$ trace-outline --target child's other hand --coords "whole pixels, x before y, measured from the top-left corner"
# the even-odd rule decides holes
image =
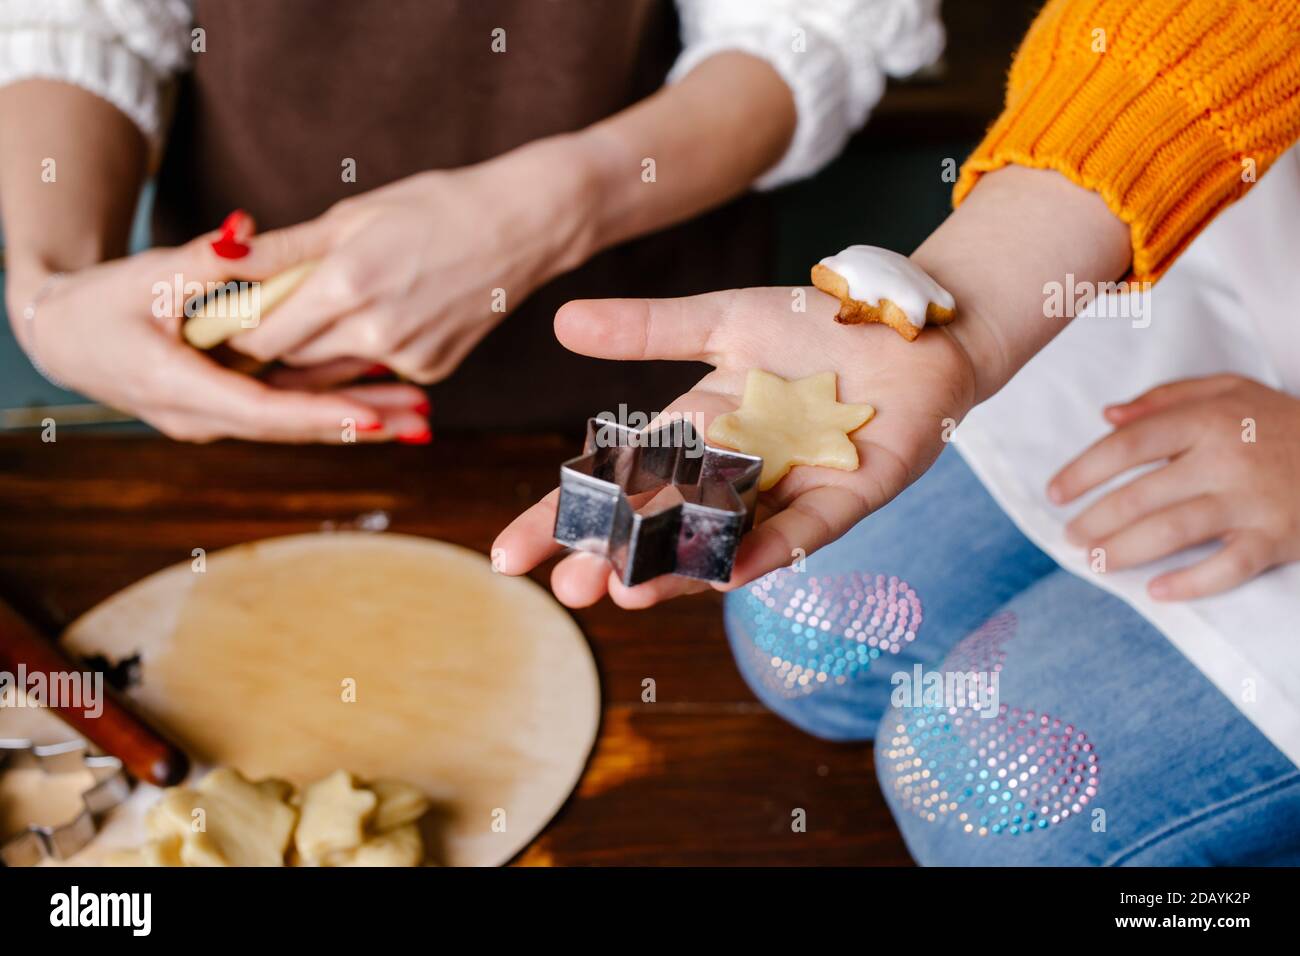
[[[882,325],[844,326],[833,321],[839,302],[814,289],[766,288],[723,292],[672,300],[593,300],[567,303],[556,315],[556,334],[565,347],[582,354],[618,360],[668,359],[706,361],[715,369],[665,411],[699,415],[692,420],[706,428],[716,415],[737,408],[749,368],[761,368],[791,380],[830,370],[837,372],[839,401],[874,405],[876,418],[852,434],[861,463],[852,473],[820,467],[796,467],[760,500],[778,513],[760,524],[742,541],[731,581],[718,588],[734,588],[816,550],[889,501],[928,468],[942,449],[946,437],[974,403],[975,375],[968,353],[948,327],[927,330],[911,344]],[[565,557],[554,569],[551,586],[560,600],[573,608],[593,604],[607,593],[624,608],[643,608],[684,592],[707,589],[704,583],[667,575],[629,589],[621,584],[604,558],[579,552]],[[558,491],[554,491],[504,530],[493,546],[494,567],[506,574],[524,574],[562,548],[552,538]],[[807,311],[794,311],[804,295]]]
[[[1102,497],[1070,522],[1066,533],[1078,544],[1104,549],[1108,569],[1128,568],[1217,538],[1224,546],[1198,563],[1157,577],[1148,584],[1151,596],[1163,600],[1189,599],[1228,590],[1274,566],[1300,559],[1300,400],[1234,374],[1164,384],[1127,403],[1106,408],[1106,418],[1117,428],[1065,467],[1049,484],[1049,496],[1062,505],[1132,468],[1154,462],[1163,464]]]

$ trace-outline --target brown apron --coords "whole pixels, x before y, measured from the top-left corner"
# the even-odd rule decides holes
[[[158,184],[154,218],[155,242],[174,245],[215,226],[235,207],[249,210],[265,230],[317,216],[336,201],[427,169],[457,167],[486,159],[537,138],[582,128],[657,90],[678,51],[676,15],[669,0],[388,0],[362,3],[309,0],[199,0],[196,17],[207,44],[183,82]],[[616,248],[538,291],[490,333],[450,379],[431,388],[437,427],[580,427],[587,416],[626,403],[631,410],[653,412],[695,382],[704,367],[678,363],[612,363],[571,355],[556,343],[550,325],[556,308],[571,297],[670,296],[762,283],[770,271],[767,204],[751,196],[700,219]],[[355,157],[358,182],[342,183],[341,162]],[[507,53],[492,53],[492,30],[506,30]]]

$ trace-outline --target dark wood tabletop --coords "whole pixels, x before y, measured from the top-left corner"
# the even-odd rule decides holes
[[[213,550],[243,542],[346,524],[373,510],[388,514],[391,531],[428,536],[487,552],[497,532],[522,508],[553,486],[559,462],[570,455],[582,437],[547,434],[439,435],[431,446],[284,447],[225,442],[206,446],[182,445],[152,436],[95,435],[66,428],[48,445],[35,433],[0,435],[0,595],[52,634],[92,606],[145,575],[187,559],[195,546]],[[869,744],[829,744],[795,730],[759,705],[735,670],[722,626],[720,597],[709,593],[640,612],[625,612],[606,602],[574,614],[594,649],[602,681],[603,715],[598,744],[577,790],[554,821],[517,860],[523,864],[591,865],[900,864],[911,862],[879,792]],[[806,810],[807,832],[791,832],[792,810]],[[642,680],[655,679],[657,702],[642,703]],[[549,565],[535,576],[545,583]]]

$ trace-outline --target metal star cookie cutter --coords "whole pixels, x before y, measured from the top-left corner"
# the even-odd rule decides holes
[[[718,583],[730,579],[739,540],[752,527],[762,458],[706,445],[688,420],[674,419],[653,429],[640,430],[610,420],[590,418],[583,454],[564,463],[560,470],[560,491],[554,534],[556,540],[572,548],[606,556],[625,585],[632,586],[666,573]],[[657,492],[638,512],[629,497]]]
[[[58,860],[66,859],[85,847],[97,833],[99,817],[125,800],[130,793],[131,785],[120,759],[100,753],[85,741],[78,739],[47,745],[37,745],[27,739],[0,739],[0,773],[22,767],[35,767],[51,775],[89,770],[95,783],[80,795],[84,808],[72,819],[54,826],[32,825],[0,844],[0,861],[9,866],[33,866],[48,858]]]

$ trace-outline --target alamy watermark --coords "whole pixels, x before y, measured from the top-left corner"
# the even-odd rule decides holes
[[[597,448],[623,446],[659,448],[683,447],[686,458],[698,458],[703,456],[705,447],[703,415],[697,412],[658,412],[648,413],[630,410],[626,404],[620,403],[617,412],[603,411],[595,415],[596,419],[620,427],[616,428],[596,428],[593,438]]]
[[[86,718],[95,719],[103,714],[104,691],[103,674],[96,671],[40,671],[28,672],[26,665],[20,663],[16,672],[0,670],[0,708],[49,708],[63,710],[81,710]]]
[[[203,283],[196,281],[185,281],[183,276],[177,272],[170,281],[158,281],[150,288],[153,294],[152,313],[158,319],[173,317],[181,314],[188,319],[200,314],[221,318],[237,318],[242,329],[256,328],[260,321],[262,302],[262,285],[261,281],[235,280]]]
[[[1045,317],[1073,319],[1082,315],[1098,318],[1114,318],[1130,320],[1133,328],[1142,329],[1151,326],[1151,282],[1102,282],[1078,281],[1073,273],[1066,275],[1064,282],[1052,281],[1043,285],[1044,304],[1043,313]]]
[[[986,719],[996,717],[1000,702],[999,675],[998,671],[925,671],[918,662],[910,671],[897,671],[891,677],[891,704],[901,710],[912,708],[956,708],[973,710]]]

